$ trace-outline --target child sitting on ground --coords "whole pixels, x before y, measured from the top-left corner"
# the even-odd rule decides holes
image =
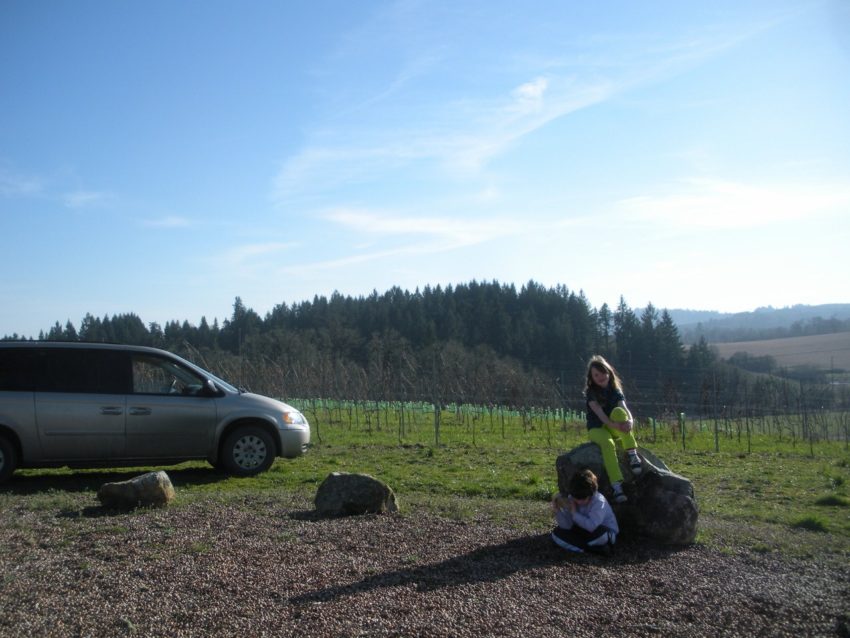
[[[619,529],[615,515],[608,501],[598,490],[598,479],[591,470],[585,469],[574,474],[569,483],[569,494],[565,497],[559,493],[553,499],[552,506],[557,524],[551,535],[553,541],[559,546],[571,552],[595,551],[607,553],[615,542]]]

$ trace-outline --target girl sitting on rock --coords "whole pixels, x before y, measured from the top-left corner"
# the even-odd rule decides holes
[[[619,439],[628,456],[629,464],[633,475],[641,474],[642,464],[636,449],[637,445],[633,432],[633,418],[626,405],[621,381],[613,367],[600,355],[591,358],[588,367],[584,393],[586,401],[587,428],[589,439],[600,448],[604,467],[612,486],[615,501],[621,503],[627,500],[622,488],[623,476],[618,463],[615,438]],[[616,408],[623,418],[612,420],[611,416]]]

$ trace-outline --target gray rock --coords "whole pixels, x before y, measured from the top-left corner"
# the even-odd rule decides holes
[[[167,474],[163,470],[144,474],[125,481],[103,484],[98,491],[97,497],[105,508],[126,509],[142,506],[165,506],[175,498],[175,491]]]
[[[336,472],[329,475],[318,488],[315,499],[315,508],[322,514],[335,516],[377,513],[397,512],[398,508],[393,490],[384,483],[367,474],[340,473]]]
[[[670,471],[668,467],[649,450],[637,448],[643,460],[643,470],[639,476],[633,476],[624,458],[620,457],[620,465],[624,478],[624,491],[628,498],[627,503],[619,504],[613,501],[610,482],[604,469],[600,449],[594,443],[586,443],[558,457],[556,463],[559,490],[566,494],[569,481],[574,472],[584,468],[590,468],[598,477],[600,489],[612,505],[622,532],[646,536],[660,543],[682,545],[689,544],[695,541],[699,511],[692,484],[688,479]]]

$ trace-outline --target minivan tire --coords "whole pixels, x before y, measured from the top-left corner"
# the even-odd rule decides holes
[[[7,437],[0,435],[0,483],[4,482],[10,478],[16,467],[17,463],[17,455],[15,447]]]
[[[268,470],[275,458],[276,450],[273,439],[263,428],[256,426],[243,426],[237,428],[226,437],[222,446],[221,455],[221,463],[225,471],[229,474],[237,476],[251,476]]]

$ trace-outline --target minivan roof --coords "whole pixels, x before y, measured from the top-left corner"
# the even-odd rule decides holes
[[[30,341],[0,341],[0,349],[16,349],[35,350],[39,349],[68,350],[92,350],[90,349],[143,353],[167,357],[173,360],[177,360],[191,367],[204,376],[210,378],[226,387],[234,392],[241,392],[239,388],[209,371],[186,359],[172,352],[154,347],[95,342]]]
[[[114,350],[144,352],[172,354],[168,351],[153,347],[99,342],[73,342],[51,341],[0,341],[0,348],[43,349],[93,349]]]

